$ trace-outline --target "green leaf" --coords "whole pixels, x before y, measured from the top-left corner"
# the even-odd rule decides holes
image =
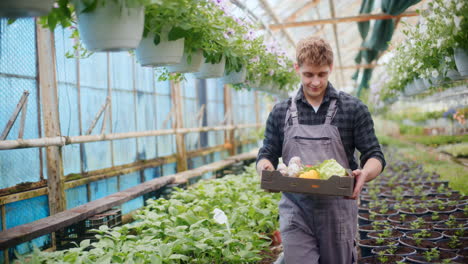
[[[157,45],[160,43],[160,35],[159,34],[155,34],[153,41],[154,44]]]
[[[187,31],[179,27],[173,27],[168,34],[168,39],[169,41],[173,41],[178,39],[185,38],[187,35]]]
[[[121,257],[115,255],[113,256],[112,257],[112,262],[121,263],[125,262],[124,261]]]
[[[171,259],[178,259],[186,261],[189,260],[189,257],[185,256],[187,255],[177,254],[173,254],[168,258]]]
[[[85,7],[82,11],[82,13],[88,13],[94,11],[96,9],[98,2],[98,0],[93,0],[89,5],[88,2],[82,2],[85,3]]]
[[[156,255],[152,255],[150,258],[151,264],[162,264],[162,260],[161,257],[160,257]]]

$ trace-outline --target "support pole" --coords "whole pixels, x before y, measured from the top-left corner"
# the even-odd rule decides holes
[[[22,96],[19,101],[12,115],[6,125],[1,135],[0,136],[0,140],[5,140],[14,124],[20,112],[26,104],[29,93],[29,91],[24,91]],[[24,110],[22,114],[22,119],[23,119],[25,115]],[[20,130],[20,135],[21,133],[21,128]]]
[[[171,94],[173,105],[173,109],[175,109],[175,128],[180,129],[184,127],[183,120],[182,96],[181,94],[180,83],[178,82],[170,81],[171,89]],[[184,133],[176,132],[176,142],[177,172],[186,171],[188,167],[187,163],[187,159]]]
[[[233,125],[232,110],[232,103],[231,90],[230,90],[228,85],[224,85],[224,96],[225,114],[228,118],[227,117],[226,124],[227,126],[231,126]],[[225,133],[225,145],[228,146],[229,155],[235,155],[236,153],[237,148],[235,138],[235,131],[233,130],[227,130]]]
[[[50,30],[37,25],[36,30],[37,40],[39,88],[41,96],[42,113],[44,118],[44,128],[46,137],[61,137],[59,112],[58,109],[58,94],[56,78],[54,35]],[[48,176],[47,181],[49,208],[50,215],[54,215],[63,211],[66,209],[66,200],[64,184],[62,157],[61,147],[55,146],[46,147],[46,163]],[[51,234],[52,243],[52,247],[55,247],[55,234]]]

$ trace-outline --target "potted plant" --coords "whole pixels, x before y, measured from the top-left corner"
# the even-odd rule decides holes
[[[457,256],[455,253],[446,251],[440,251],[436,248],[432,248],[431,250],[426,251],[421,254],[412,255],[407,257],[408,260],[414,263],[419,263],[423,264],[430,263],[452,263],[452,259],[453,261]]]
[[[171,65],[180,63],[184,52],[184,46],[185,36],[189,35],[192,27],[190,19],[193,12],[196,12],[196,2],[188,0],[179,0],[175,1],[169,0],[162,0],[158,2],[150,5],[145,8],[145,22],[144,26],[143,37],[136,50],[137,59],[141,65],[146,66],[154,66],[154,67]]]
[[[51,9],[54,2],[54,0],[33,0],[35,1],[27,0],[2,0],[0,3],[0,17],[15,18],[23,17],[40,16],[46,15]]]
[[[43,24],[53,30],[58,23],[65,27],[77,23],[80,37],[88,50],[93,51],[117,51],[133,49],[137,47],[142,37],[144,22],[144,8],[151,0],[56,0],[56,4],[49,14],[42,18]]]
[[[393,240],[389,239],[379,238],[375,239],[371,238],[371,239],[358,240],[358,244],[361,249],[361,253],[362,257],[366,257],[371,255],[372,253],[371,254],[372,249],[381,248],[387,248],[393,245],[397,245],[398,241]]]
[[[374,249],[373,248],[372,253],[381,256],[379,255],[394,256],[396,255],[401,256],[407,256],[416,254],[417,251],[414,249],[409,247],[399,246],[401,245],[397,246],[391,246],[388,248]]]
[[[416,238],[420,238],[424,240],[429,240],[434,241],[439,240],[443,238],[443,235],[439,232],[430,230],[422,229],[423,230],[411,231],[406,233],[406,237],[416,239]]]

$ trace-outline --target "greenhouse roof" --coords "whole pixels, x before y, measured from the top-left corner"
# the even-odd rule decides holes
[[[297,0],[293,1],[283,0],[231,0],[233,11],[260,22],[263,28],[266,39],[273,39],[277,41],[290,57],[294,58],[295,53],[294,46],[302,37],[313,35],[322,37],[330,41],[335,54],[335,74],[331,76],[331,80],[337,87],[341,87],[347,91],[351,91],[357,87],[358,83],[352,79],[357,69],[375,68],[376,74],[383,71],[382,62],[378,60],[369,65],[363,61],[360,65],[355,62],[355,58],[360,50],[366,49],[361,47],[363,42],[358,29],[357,20],[370,21],[370,27],[367,39],[372,35],[373,25],[377,19],[387,18],[381,9],[382,0],[371,1],[343,0]],[[425,9],[427,4],[422,0],[407,8],[399,17],[395,18],[395,30],[390,43],[400,43],[404,38],[402,31],[405,23],[413,25],[418,22],[417,9]],[[370,13],[359,16],[361,7],[366,1],[370,6]],[[382,51],[377,55],[377,59],[381,58],[387,51]]]

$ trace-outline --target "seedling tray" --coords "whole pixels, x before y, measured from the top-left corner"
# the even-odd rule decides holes
[[[344,196],[351,196],[353,192],[355,178],[350,175],[347,177],[342,177],[334,175],[327,180],[313,179],[309,179],[283,176],[279,171],[267,171],[262,171],[261,184],[261,188],[267,190],[298,193]]]

